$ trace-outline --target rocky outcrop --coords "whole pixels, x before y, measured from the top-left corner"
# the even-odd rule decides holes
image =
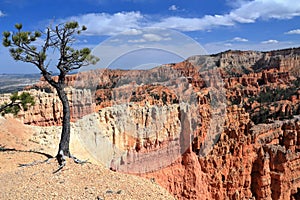
[[[149,178],[154,177],[157,182],[172,191],[178,199],[233,199],[252,198],[251,185],[251,174],[252,164],[256,156],[254,147],[251,143],[252,139],[250,134],[249,125],[250,121],[249,116],[244,109],[233,107],[228,110],[226,122],[231,125],[222,133],[218,142],[210,153],[204,157],[198,155],[193,151],[186,152],[182,157],[171,165],[161,170],[144,175]]]
[[[300,102],[300,80],[299,76],[300,66],[300,48],[267,52],[241,51],[229,51],[209,56],[194,56],[183,62],[161,66],[147,71],[106,70],[97,70],[90,72],[84,72],[67,78],[69,87],[79,89],[69,89],[68,93],[72,110],[72,120],[78,122],[75,127],[91,154],[112,170],[133,173],[149,178],[166,188],[178,199],[298,199],[300,195],[300,130],[299,126]],[[43,125],[56,125],[61,123],[61,108],[57,96],[51,90],[46,83],[42,81],[34,87],[49,92],[32,91],[38,103],[28,111],[19,116],[26,124]],[[83,118],[82,122],[76,119]]]
[[[24,124],[40,126],[46,126],[61,125],[62,121],[62,105],[56,93],[51,93],[39,90],[30,90],[28,91],[35,99],[35,105],[30,107],[27,111],[23,111],[18,114],[18,117]],[[88,114],[90,114],[94,112],[95,105],[93,105],[91,92],[88,90],[78,90],[67,88],[67,94],[70,101],[71,115],[71,121],[77,120]]]
[[[299,198],[298,175],[298,164],[299,160],[297,146],[299,127],[299,120],[294,116],[299,113],[298,87],[295,81],[300,79],[296,72],[299,72],[298,55],[298,50],[287,50],[282,52],[260,53],[256,54],[252,52],[250,61],[245,57],[234,62],[235,57],[244,56],[243,52],[231,52],[227,55],[222,57],[224,66],[219,65],[225,84],[228,103],[224,130],[210,154],[204,157],[198,156],[199,150],[203,141],[201,135],[205,135],[205,129],[193,134],[194,138],[192,145],[192,151],[186,153],[170,166],[155,172],[148,173],[142,176],[154,179],[170,191],[179,199],[280,199]],[[190,83],[196,86],[202,85],[198,89],[208,82],[201,80],[203,76],[198,76],[189,68],[187,74],[191,79]],[[193,58],[193,63],[209,65],[213,63],[218,67],[218,59],[216,54],[213,59],[207,59],[207,57]],[[270,124],[260,124],[261,117],[256,123],[261,125],[255,125],[252,121],[257,114],[262,116],[266,114],[259,111],[266,108],[268,114],[265,121]],[[279,88],[283,89],[285,94],[277,98],[275,95],[270,95],[274,99],[266,99],[269,91],[280,92]],[[209,96],[203,96],[199,108],[211,103]],[[202,116],[210,116],[208,106],[206,110],[201,110],[202,122],[209,121],[209,117],[205,120]],[[228,65],[238,68],[235,73],[227,73]],[[173,66],[184,70],[184,63],[180,63]],[[293,121],[285,120],[294,115]],[[257,101],[250,98],[260,97]],[[290,63],[285,66],[281,63]],[[286,131],[287,127],[292,130]],[[290,123],[295,125],[285,125]],[[230,54],[239,54],[233,56]]]
[[[182,130],[180,118],[177,117],[185,111],[183,106],[178,104],[169,107],[165,106],[160,107],[152,105],[148,105],[141,107],[135,104],[130,104],[128,105],[119,105],[108,108],[101,109],[99,112],[99,127],[101,127],[99,135],[91,135],[96,142],[107,143],[110,147],[112,152],[109,158],[105,159],[99,158],[104,164],[114,170],[122,171],[132,173],[143,173],[163,168],[163,167],[167,166],[180,157],[180,150],[188,147],[180,146]],[[104,138],[100,141],[100,136]]]
[[[252,174],[254,181],[253,193],[258,198],[281,199],[297,199],[299,196],[298,187],[299,189],[299,182],[298,180],[300,176],[299,171],[299,155],[298,151],[299,141],[299,116],[296,116],[294,120],[276,121],[275,123],[266,125],[258,125],[253,131],[254,135],[256,135],[256,141],[261,144],[262,144],[258,152],[257,156]],[[267,189],[269,192],[265,193]]]

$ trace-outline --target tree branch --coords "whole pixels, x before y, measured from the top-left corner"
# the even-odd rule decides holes
[[[9,107],[14,105],[14,103],[12,102],[10,103],[5,105],[1,107],[0,108],[0,112],[4,111],[5,109]]]

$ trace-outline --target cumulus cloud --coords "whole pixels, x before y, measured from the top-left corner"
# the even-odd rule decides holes
[[[121,33],[121,34],[126,35],[139,35],[143,33],[141,30],[136,29],[132,28],[132,29],[127,30]]]
[[[0,9],[0,17],[6,16],[5,15]]]
[[[243,0],[239,0],[232,10],[227,13],[220,15],[206,15],[202,17],[189,17],[173,16],[157,19],[157,17],[152,18],[151,15],[146,16],[138,12],[121,12],[113,14],[103,13],[93,13],[72,17],[67,20],[75,20],[88,27],[87,34],[94,35],[116,35],[123,32],[129,35],[142,34],[137,30],[147,27],[158,27],[176,29],[182,31],[193,31],[210,30],[213,28],[223,26],[233,26],[240,23],[254,23],[258,20],[279,19],[289,19],[300,15],[300,4],[295,3],[294,0],[255,0],[249,1]],[[169,10],[179,10],[178,6],[174,5],[170,5]],[[293,34],[296,32],[292,32],[288,34]]]
[[[168,35],[161,35],[150,33],[146,34],[144,34],[143,37],[146,41],[152,42],[167,41],[172,39],[169,37],[166,36]]]
[[[132,39],[127,41],[130,43],[143,43],[147,41],[144,39]]]
[[[239,37],[236,37],[232,39],[232,41],[239,42],[248,42],[248,39],[243,38]]]
[[[202,18],[191,18],[175,17],[171,17],[163,19],[161,22],[157,23],[154,24],[154,26],[166,28],[170,28],[177,29],[183,31],[189,31],[206,30],[216,26],[230,26],[234,25],[233,21],[226,17],[221,15],[217,15],[211,16],[212,15],[207,15]]]
[[[160,22],[154,25],[162,27],[178,29],[178,30],[187,31],[207,30],[217,26],[232,26],[238,23],[253,23],[260,19],[262,20],[273,19],[289,19],[300,15],[300,4],[295,4],[294,0],[254,0],[252,1],[240,1],[239,6],[235,8],[228,13],[223,15],[207,15],[201,18],[195,18],[173,17],[165,18]]]
[[[279,41],[272,39],[264,41],[260,42],[263,44],[275,44],[279,43]]]
[[[300,34],[300,29],[293,29],[295,30],[291,30],[285,33],[286,34]]]
[[[148,34],[144,34],[143,37],[145,39],[152,42],[157,42],[162,40],[163,39],[160,35],[149,33]]]
[[[179,8],[175,5],[171,5],[168,9],[168,10],[173,11],[179,10],[177,9]]]
[[[157,42],[171,40],[171,38],[169,37],[165,37],[165,35],[156,34],[152,33],[146,33],[142,35],[142,38],[137,38],[128,40],[128,42],[133,43],[138,43],[153,42]]]
[[[85,25],[88,27],[86,34],[93,35],[115,35],[124,32],[124,33],[133,34],[138,34],[138,30],[137,29],[141,27],[141,22],[140,22],[143,18],[143,17],[140,12],[121,12],[110,15],[112,14],[102,13],[92,13],[79,16],[74,16],[67,20],[73,20]]]
[[[272,19],[270,18],[279,19],[289,19],[296,16],[300,16],[300,5],[295,3],[293,0],[254,0],[256,1],[251,1],[247,3],[246,3],[239,8],[232,12],[239,16],[245,18],[243,19],[253,20],[253,21],[260,18],[263,19]]]

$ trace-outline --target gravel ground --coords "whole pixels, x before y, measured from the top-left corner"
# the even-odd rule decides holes
[[[48,162],[38,164],[33,166],[19,167],[19,164],[24,164],[48,159],[43,155],[27,151],[32,149],[54,155],[55,150],[51,148],[50,143],[32,142],[33,135],[36,133],[32,127],[26,126],[19,122],[13,119],[5,119],[0,116],[0,200],[10,200],[55,199],[84,199],[107,200],[111,199],[115,200],[140,199],[149,199],[153,200],[166,199],[174,199],[167,191],[152,181],[133,175],[123,174],[111,171],[101,165],[88,163],[82,165],[74,163],[73,160],[69,159],[66,166],[60,171],[54,174],[52,173],[59,167],[57,162],[54,158]],[[80,158],[89,158],[87,153],[84,153],[83,149],[78,147],[81,145],[74,139],[71,148],[75,146],[78,148],[73,148],[75,153]],[[3,151],[3,148],[12,148],[23,151]]]
[[[57,169],[58,165],[55,159],[51,160],[47,163],[38,164],[34,166],[20,167],[17,165],[24,163],[29,163],[33,161],[44,160],[47,158],[34,153],[24,152],[0,152],[0,183],[0,199],[6,200],[11,199],[86,199],[118,199],[122,200],[127,199],[174,199],[167,191],[163,189],[154,182],[131,175],[122,174],[111,171],[101,166],[88,163],[82,165],[73,163],[73,160],[69,159],[66,166],[60,171],[54,174],[52,173]]]

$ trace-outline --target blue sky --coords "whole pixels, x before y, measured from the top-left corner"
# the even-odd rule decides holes
[[[12,31],[15,23],[22,23],[25,30],[42,30],[50,24],[56,24],[66,21],[75,20],[88,27],[87,32],[78,39],[77,47],[87,46],[93,49],[105,46],[107,50],[96,54],[101,60],[101,54],[119,54],[118,50],[122,44],[113,42],[121,39],[120,35],[127,35],[129,39],[125,46],[128,51],[129,46],[134,44],[134,50],[138,47],[152,47],[149,43],[155,43],[157,49],[168,50],[172,49],[180,57],[184,58],[190,55],[206,53],[210,54],[230,49],[251,50],[268,50],[300,46],[300,2],[293,0],[168,0],[56,0],[50,1],[32,0],[0,0],[0,31]],[[13,61],[10,57],[7,49],[0,46],[0,73],[29,73],[38,72],[33,66]],[[162,28],[171,30],[172,34],[154,31],[144,32],[148,27]],[[180,41],[188,38],[194,43],[189,46],[180,44]],[[170,36],[177,31],[176,42]],[[168,62],[173,60],[165,60],[155,59],[161,62]],[[202,48],[195,47],[195,43],[199,44]],[[185,53],[179,52],[179,48],[183,49]],[[120,56],[124,58],[124,50]],[[116,63],[114,59],[109,63]],[[100,65],[107,65],[107,63],[100,63]],[[169,58],[175,59],[174,55]],[[158,55],[156,51],[153,55]],[[149,54],[148,49],[145,53]]]

